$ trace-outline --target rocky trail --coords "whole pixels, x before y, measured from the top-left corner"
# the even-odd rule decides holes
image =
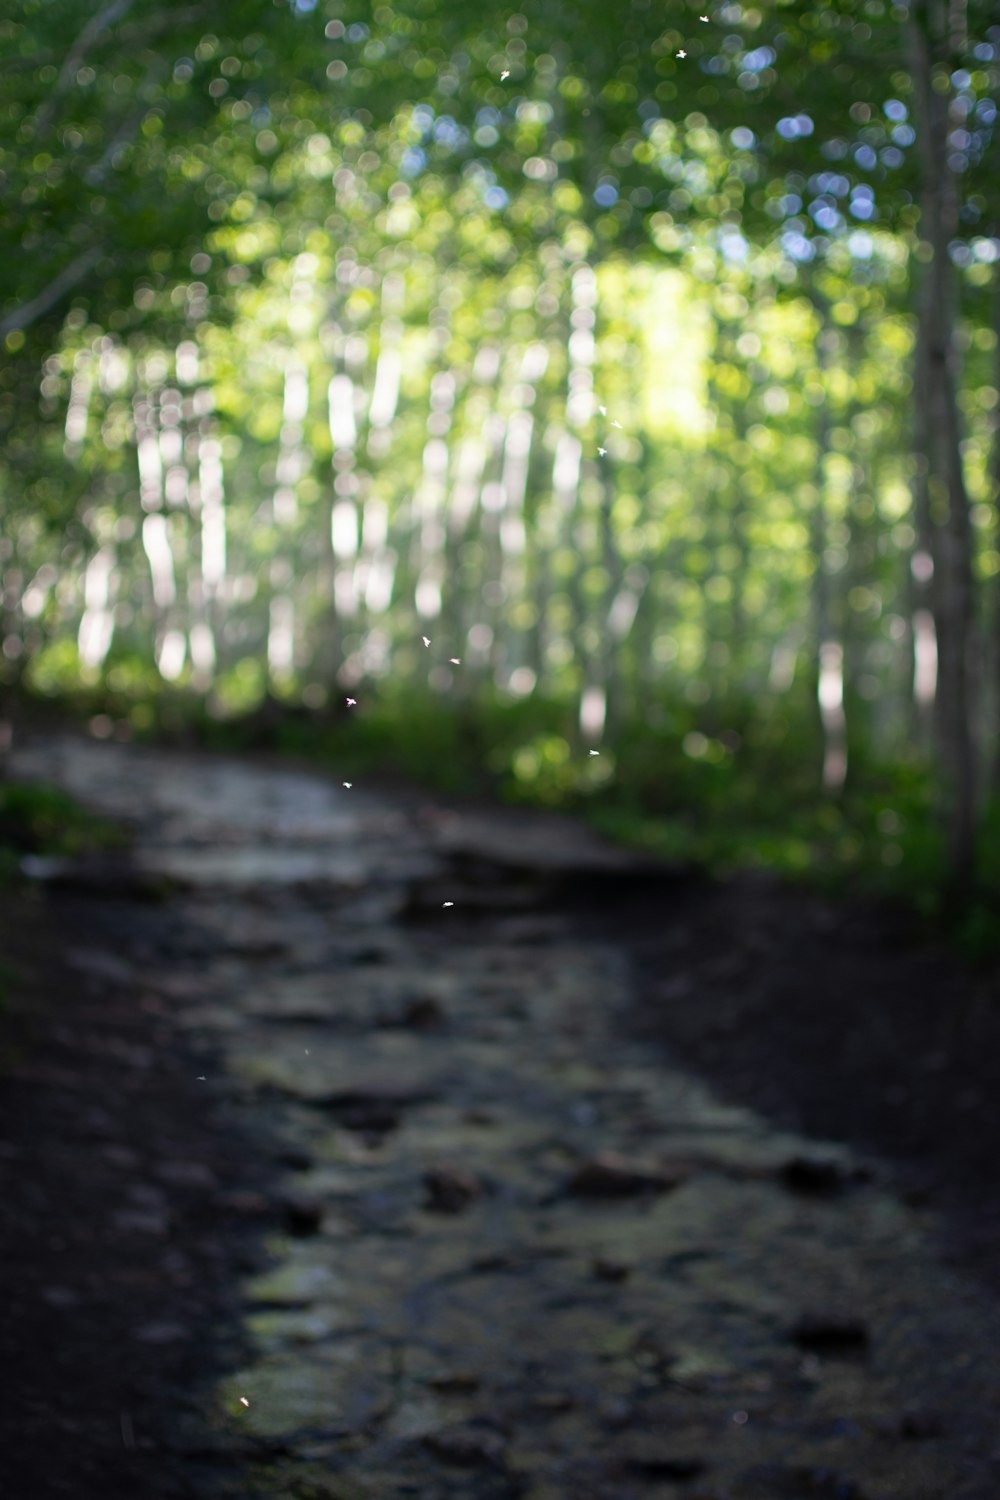
[[[569,823],[537,814],[447,809],[401,792],[370,792],[293,768],[42,735],[18,748],[15,773],[52,779],[133,829],[129,854],[36,865],[40,974],[59,975],[39,1045],[24,1047],[2,1081],[3,1274],[12,1309],[0,1346],[16,1392],[3,1420],[0,1472],[11,1500],[182,1496],[293,1500],[696,1500],[994,1500],[1000,1492],[1000,1322],[995,1295],[963,1266],[943,1262],[933,1213],[872,1150],[783,1128],[635,1022],[653,969],[661,1007],[690,992],[691,978],[670,969],[670,937],[693,898],[684,873],[647,867]],[[640,892],[661,948],[615,933],[629,891]],[[724,930],[703,936],[715,991],[735,991]],[[755,981],[768,986],[766,944]]]

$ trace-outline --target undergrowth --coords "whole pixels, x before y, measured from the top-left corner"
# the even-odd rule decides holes
[[[229,717],[213,716],[199,700],[165,692],[135,704],[107,692],[74,701],[76,710],[99,715],[99,731],[153,739],[173,738],[222,750],[268,749],[305,758],[361,785],[365,774],[399,778],[447,794],[477,796],[574,812],[608,836],[671,861],[690,862],[724,876],[745,869],[768,870],[786,879],[905,904],[930,929],[956,943],[969,958],[986,961],[1000,953],[1000,803],[986,809],[976,877],[956,903],[949,875],[944,835],[934,809],[931,772],[916,754],[878,758],[861,734],[849,743],[847,782],[836,793],[821,787],[822,745],[813,702],[807,694],[767,705],[755,699],[698,705],[665,696],[647,704],[643,716],[613,723],[599,746],[585,744],[568,704],[538,696],[511,701],[491,692],[457,700],[414,690],[381,686],[358,691],[359,703],[312,711],[269,699],[252,711]],[[37,792],[30,827],[71,841],[86,829]]]
[[[0,879],[7,883],[16,878],[24,855],[73,856],[121,845],[125,837],[117,825],[82,808],[73,797],[61,789],[43,782],[17,780],[0,782]]]

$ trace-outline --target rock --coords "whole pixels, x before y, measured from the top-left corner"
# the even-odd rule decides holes
[[[451,1164],[441,1164],[425,1172],[423,1180],[426,1192],[426,1207],[432,1211],[446,1213],[459,1213],[484,1194],[484,1186],[478,1177],[467,1170]]]
[[[664,1192],[676,1187],[683,1180],[681,1174],[656,1164],[641,1163],[614,1151],[607,1150],[598,1153],[581,1163],[566,1184],[566,1191],[573,1196],[598,1200],[620,1199],[648,1192]]]
[[[801,1314],[792,1331],[793,1340],[802,1348],[817,1354],[846,1355],[863,1353],[868,1348],[869,1336],[867,1325],[863,1319],[855,1315],[847,1313],[819,1311]]]
[[[464,1467],[495,1467],[504,1465],[506,1450],[505,1441],[494,1431],[469,1427],[451,1427],[427,1434],[422,1440],[425,1447],[435,1456],[445,1462]]]

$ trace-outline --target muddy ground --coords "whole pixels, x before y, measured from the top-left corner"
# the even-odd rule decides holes
[[[397,1496],[745,1500],[993,1500],[1000,1491],[1000,1212],[995,1194],[1000,1030],[995,980],[925,946],[901,917],[744,878],[718,886],[691,872],[652,867],[544,815],[447,806],[409,791],[345,786],[297,769],[39,735],[19,748],[15,772],[54,779],[133,828],[131,853],[39,867],[0,917],[10,992],[0,1087],[4,1401],[0,1406],[0,1482],[12,1500],[51,1496],[391,1500]]]

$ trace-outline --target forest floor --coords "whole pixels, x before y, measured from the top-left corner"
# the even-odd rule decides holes
[[[0,1264],[6,1304],[0,1335],[7,1390],[0,1411],[0,1489],[12,1500],[160,1500],[182,1496],[252,1500],[725,1500],[995,1500],[1000,1491],[1000,1213],[995,1191],[1000,1101],[1000,1013],[994,981],[921,944],[899,917],[747,878],[722,884],[636,859],[566,821],[524,811],[449,805],[400,788],[350,788],[290,765],[133,748],[47,733],[18,746],[14,774],[48,778],[132,828],[130,851],[34,864],[35,887],[12,896],[0,918],[11,1005],[0,1026]]]

